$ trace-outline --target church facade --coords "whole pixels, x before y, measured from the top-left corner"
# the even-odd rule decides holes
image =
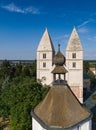
[[[83,102],[83,50],[78,34],[75,27],[73,30],[69,39],[66,49],[66,61],[65,66],[68,72],[66,75],[66,80],[74,93],[81,103]],[[55,53],[55,51],[49,32],[48,34],[48,30],[46,29],[41,39],[37,49],[37,80],[39,80],[44,86],[44,84],[48,85],[52,85],[53,77],[52,73],[51,73],[54,67],[54,63],[53,61]],[[61,78],[62,80],[62,75]]]
[[[32,119],[32,130],[92,130],[92,124],[91,119],[92,121],[92,115],[90,111],[82,104],[82,101],[80,95],[76,94],[83,89],[82,80],[82,73],[83,69],[82,62],[83,58],[82,57],[82,47],[77,33],[75,28],[74,28],[70,37],[66,51],[66,57],[61,53],[60,49],[60,45],[58,45],[58,51],[55,55],[55,52],[49,35],[47,29],[45,32],[42,38],[38,48],[37,55],[37,71],[38,77],[42,84],[46,84],[51,85],[51,86],[47,94],[43,100],[31,111]],[[72,85],[70,87],[69,83],[70,84]]]

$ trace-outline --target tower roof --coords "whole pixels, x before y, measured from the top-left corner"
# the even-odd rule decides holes
[[[66,74],[68,72],[64,66],[56,66],[52,72],[54,74]]]
[[[54,47],[50,36],[48,32],[48,31],[47,27],[40,41],[37,51],[44,51],[42,50],[47,51],[54,51]]]
[[[91,117],[91,115],[89,111],[79,103],[79,102],[70,89],[67,85],[58,85],[56,86],[54,88],[54,86],[50,88],[50,89],[46,97],[45,98],[34,110],[35,115],[48,126],[52,127],[53,128],[66,128],[71,127],[78,124],[83,121]]]
[[[77,32],[75,27],[74,27],[70,37],[68,43],[66,50],[68,51],[72,50],[73,51],[77,50],[82,51],[82,46]]]

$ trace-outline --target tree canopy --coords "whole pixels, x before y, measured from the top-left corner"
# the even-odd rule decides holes
[[[22,65],[21,62],[20,64],[16,64],[16,66],[10,65],[10,70],[14,70],[12,73],[13,76],[10,76],[10,73],[7,74],[7,76],[2,82],[3,87],[1,87],[0,100],[0,117],[1,115],[4,119],[9,118],[10,122],[10,130],[30,130],[31,128],[31,117],[30,113],[33,108],[42,100],[48,91],[50,89],[47,87],[42,87],[42,85],[36,82],[36,77],[35,63],[31,64]],[[6,79],[8,77],[10,77],[6,83],[5,81]],[[3,72],[2,76],[4,74]]]
[[[84,61],[83,64],[83,73],[86,74],[88,73],[90,66],[88,61]]]

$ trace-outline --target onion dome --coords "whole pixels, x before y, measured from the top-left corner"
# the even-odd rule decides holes
[[[63,66],[64,63],[65,65],[65,58],[61,52],[60,51],[60,43],[58,46],[58,51],[56,55],[54,57],[54,64],[56,65]]]

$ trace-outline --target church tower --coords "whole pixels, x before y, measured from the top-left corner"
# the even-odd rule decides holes
[[[42,37],[38,47],[37,50],[37,80],[40,80],[43,85],[46,84],[46,85],[50,85],[52,83],[53,79],[52,72],[51,74],[53,62],[53,57],[55,53],[52,41],[47,29],[46,29]]]
[[[68,83],[74,93],[82,104],[83,100],[83,52],[81,43],[77,32],[75,28],[75,26],[70,37],[66,50],[66,64],[68,71],[67,75],[66,76]]]
[[[84,106],[81,104],[73,93],[66,81],[65,78],[67,71],[65,67],[65,63],[66,59],[60,51],[59,49],[57,53],[54,57],[54,66],[55,66],[52,71],[53,77],[53,83],[44,99],[43,99],[41,103],[40,103],[31,111],[32,119],[32,130],[92,130],[92,124],[91,119],[92,121],[92,115],[90,111]],[[61,80],[61,75],[63,75],[63,77]],[[56,78],[56,74],[58,78],[57,80]]]

